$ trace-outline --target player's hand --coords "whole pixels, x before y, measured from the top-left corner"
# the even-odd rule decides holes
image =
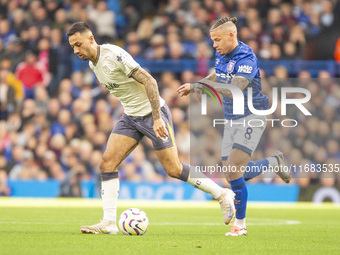
[[[156,135],[158,139],[162,140],[163,139],[170,136],[169,135],[167,129],[166,129],[164,121],[160,118],[156,120],[154,120],[154,123],[153,128]]]
[[[187,83],[181,86],[177,89],[177,93],[181,96],[180,97],[186,96],[190,93],[191,85],[190,83]]]

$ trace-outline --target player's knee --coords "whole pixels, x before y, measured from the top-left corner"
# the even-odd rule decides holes
[[[104,161],[106,160],[102,159],[100,162],[99,167],[101,172],[105,172],[104,169],[106,169],[107,164],[108,163]]]
[[[242,166],[247,165],[247,160],[246,160],[242,158],[230,158],[229,160],[228,158],[227,165],[235,169],[240,169]]]
[[[228,170],[226,174],[227,179],[230,180],[235,180],[243,176],[244,168],[243,166],[246,165],[246,162],[240,159],[229,159],[226,164]]]
[[[103,172],[110,172],[115,171],[115,170],[117,167],[115,163],[114,163],[112,159],[106,158],[108,157],[103,156],[103,157],[99,165],[100,171]]]

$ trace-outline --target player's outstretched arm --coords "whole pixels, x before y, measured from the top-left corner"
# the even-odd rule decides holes
[[[187,83],[181,86],[177,89],[177,93],[182,97],[188,95],[190,92],[197,91],[196,88],[203,87],[204,87],[204,83],[212,87],[219,93],[229,98],[233,98],[233,96],[231,92],[228,88],[221,88],[222,85],[223,87],[223,83],[218,83],[217,81],[215,72],[212,73],[205,78],[193,84]],[[243,90],[249,85],[249,80],[246,78],[242,76],[237,76],[232,79],[232,81],[230,85],[235,86]],[[199,92],[202,90],[198,90]]]
[[[204,83],[209,85],[214,88],[217,92],[229,98],[233,98],[233,96],[231,92],[228,88],[225,88],[222,86],[226,84],[222,83],[214,82],[209,82],[209,80],[204,80],[203,78],[202,82],[204,85]],[[249,84],[249,80],[246,78],[242,76],[235,76],[232,80],[230,85],[235,86],[242,90],[244,90]]]
[[[150,102],[152,110],[152,114],[154,122],[154,126],[153,128],[158,139],[162,139],[162,137],[167,137],[169,136],[164,123],[162,119],[161,120],[160,106],[159,93],[157,83],[155,79],[146,71],[143,68],[139,67],[131,73],[131,77],[137,81],[138,82],[144,85],[146,90],[146,93]]]
[[[246,78],[242,76],[235,76],[232,80],[230,85],[235,86],[239,88],[243,91],[249,84],[249,80]],[[231,92],[228,88],[216,88],[217,85],[224,85],[220,83],[216,83],[212,84],[208,84],[215,88],[216,91],[225,96],[229,98],[233,98],[233,96]]]
[[[217,81],[216,76],[215,70],[214,72],[208,75],[208,76],[201,80],[197,82],[193,83],[187,83],[180,86],[177,90],[177,93],[181,96],[179,97],[187,96],[189,93],[197,91],[196,90],[196,88],[204,86],[200,83],[202,83],[207,80],[212,81]],[[200,90],[199,91],[200,93]]]
[[[208,80],[217,82],[216,73],[215,71],[213,72],[203,79],[208,79]]]
[[[193,90],[194,86],[195,85],[190,83],[186,83],[182,85],[177,89],[177,94],[181,95],[179,96],[181,97],[186,96]]]

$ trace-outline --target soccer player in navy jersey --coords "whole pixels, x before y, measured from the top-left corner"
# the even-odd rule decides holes
[[[236,220],[226,236],[238,236],[247,235],[246,222],[247,188],[244,181],[251,179],[262,173],[260,167],[258,171],[244,173],[244,169],[252,166],[274,167],[281,179],[287,183],[290,181],[290,174],[284,171],[283,167],[284,163],[283,154],[277,151],[275,156],[257,161],[250,161],[252,153],[256,149],[266,125],[259,127],[253,127],[249,126],[249,120],[255,119],[262,120],[266,124],[266,117],[252,114],[247,104],[248,100],[247,88],[252,87],[252,102],[255,109],[260,110],[265,110],[268,106],[268,99],[266,95],[261,94],[261,82],[258,61],[256,56],[251,48],[243,42],[237,40],[237,30],[236,26],[237,18],[224,17],[215,22],[210,30],[210,36],[213,42],[213,46],[216,50],[215,57],[215,71],[199,82],[194,84],[185,84],[178,88],[177,93],[182,96],[185,96],[199,87],[204,83],[214,87],[216,91],[223,95],[224,117],[229,122],[225,125],[221,149],[223,165],[233,167],[227,169],[236,169],[236,172],[231,171],[227,173],[227,178],[235,195]],[[227,84],[238,87],[243,93],[244,99],[244,115],[237,115],[233,113],[233,95],[228,88],[221,88],[221,84]],[[231,125],[232,121],[243,124]]]

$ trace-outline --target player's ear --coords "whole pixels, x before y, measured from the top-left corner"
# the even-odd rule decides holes
[[[89,37],[90,42],[93,43],[94,41],[94,37],[95,36],[91,35]]]

